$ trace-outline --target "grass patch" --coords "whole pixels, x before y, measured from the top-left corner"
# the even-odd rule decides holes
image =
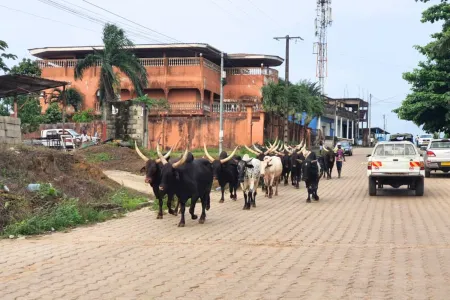
[[[87,157],[87,161],[91,163],[98,163],[112,160],[114,158],[108,153],[105,152],[101,153],[95,153],[91,154]]]
[[[120,189],[112,195],[111,200],[114,203],[121,206],[124,210],[130,211],[134,210],[139,207],[142,203],[144,203],[148,202],[147,198],[142,196],[138,196],[134,195],[127,190],[125,189]]]

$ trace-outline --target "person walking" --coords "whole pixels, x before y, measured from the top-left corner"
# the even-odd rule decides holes
[[[341,178],[341,174],[343,162],[347,161],[345,159],[344,151],[341,146],[341,143],[339,143],[337,144],[336,157],[336,165],[338,173],[338,178]]]

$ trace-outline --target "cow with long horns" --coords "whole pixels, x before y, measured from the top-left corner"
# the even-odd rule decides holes
[[[318,192],[319,176],[319,168],[317,158],[315,153],[307,150],[305,146],[302,148],[302,152],[305,158],[305,160],[302,167],[303,179],[305,183],[308,195],[306,202],[309,203],[311,202],[311,195],[315,201],[319,201],[319,197],[317,193]]]
[[[173,193],[179,198],[181,218],[178,227],[185,227],[185,210],[186,202],[191,198],[191,203],[189,211],[193,220],[199,219],[194,213],[197,200],[201,198],[202,209],[202,213],[199,220],[200,225],[204,223],[206,218],[206,212],[210,207],[210,196],[213,180],[213,171],[211,163],[206,159],[201,158],[188,161],[189,152],[187,148],[179,161],[173,163],[166,160],[160,152],[158,143],[157,148],[157,153],[163,165],[161,171],[161,181],[159,187],[160,191],[167,193]]]
[[[149,184],[152,188],[153,192],[155,196],[158,200],[159,208],[157,219],[163,219],[163,193],[159,190],[159,186],[161,181],[161,169],[163,165],[160,158],[156,159],[152,159],[145,156],[139,149],[135,141],[135,149],[137,153],[145,162],[145,166],[141,170],[141,172],[145,172],[145,182]],[[174,211],[172,208],[172,202],[174,197],[174,193],[167,193],[168,198],[168,202],[167,204],[169,213],[176,216],[177,214],[177,209]],[[173,147],[163,156],[165,160],[169,160],[171,154],[174,147]]]
[[[238,148],[237,146],[232,153],[228,156],[224,150],[220,154],[219,159],[214,159],[209,153],[207,149],[206,144],[204,144],[204,149],[205,155],[212,165],[213,171],[213,179],[218,181],[221,189],[221,198],[219,202],[222,203],[224,202],[224,193],[226,184],[229,184],[230,197],[233,201],[237,199],[238,178],[237,169],[237,163],[234,159],[234,156]]]
[[[250,210],[250,206],[256,207],[256,202],[257,190],[259,182],[260,176],[260,169],[261,161],[256,158],[252,158],[246,153],[239,162],[237,167],[238,171],[238,181],[241,186],[243,192],[244,198],[244,203],[243,210]]]

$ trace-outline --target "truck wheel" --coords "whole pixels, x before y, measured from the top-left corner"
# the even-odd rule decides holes
[[[430,178],[431,176],[431,171],[427,169],[425,169],[425,176],[426,178]]]
[[[415,191],[415,195],[418,196],[423,196],[424,194],[424,180],[425,179],[421,178],[417,180],[415,188],[416,188]]]
[[[372,178],[369,178],[369,195],[372,196],[376,196],[376,180]]]

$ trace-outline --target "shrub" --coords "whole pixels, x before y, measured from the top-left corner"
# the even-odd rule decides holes
[[[88,109],[86,110],[80,111],[75,113],[72,118],[73,121],[77,123],[88,123],[94,121],[96,118],[96,116],[93,109]]]

